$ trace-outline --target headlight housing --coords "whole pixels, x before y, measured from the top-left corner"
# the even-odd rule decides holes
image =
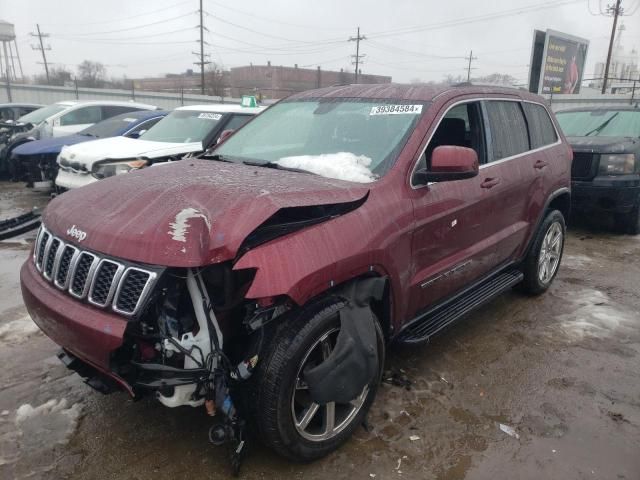
[[[619,175],[632,174],[637,172],[636,159],[634,154],[604,154],[600,156],[599,169],[599,175]]]
[[[140,159],[132,160],[113,162],[105,162],[94,165],[91,173],[96,178],[100,179],[116,175],[128,173],[133,170],[136,170],[144,167],[148,165],[148,160]]]

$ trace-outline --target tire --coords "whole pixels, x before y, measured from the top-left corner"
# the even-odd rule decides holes
[[[626,214],[616,214],[616,223],[622,232],[627,233],[632,235],[636,235],[640,234],[640,201],[635,207],[634,207],[630,213]]]
[[[376,328],[378,339],[378,372],[373,381],[356,400],[362,402],[357,410],[351,416],[347,415],[344,425],[338,423],[340,415],[336,413],[335,420],[340,430],[327,439],[310,439],[303,436],[294,423],[295,408],[292,399],[295,391],[298,396],[301,389],[296,389],[298,376],[303,362],[312,353],[308,351],[326,335],[336,335],[340,325],[338,312],[345,302],[335,297],[329,297],[320,302],[302,309],[284,321],[265,344],[262,358],[246,392],[251,401],[247,406],[250,422],[256,428],[260,440],[277,453],[292,461],[307,462],[326,456],[348,440],[356,428],[362,424],[375,396],[382,375],[385,352],[383,332],[376,320]],[[307,428],[311,429],[315,422],[326,418],[327,409],[321,405]],[[335,405],[335,412],[346,412],[350,406]]]
[[[559,210],[552,210],[547,213],[537,232],[534,240],[528,253],[523,262],[521,269],[524,275],[524,278],[520,286],[520,290],[531,295],[538,295],[546,291],[553,281],[558,271],[561,262],[564,246],[566,231],[565,218]],[[553,254],[548,256],[549,262],[546,274],[543,271],[543,261],[540,256],[550,251],[547,242],[551,234],[552,228],[554,233],[560,233],[558,249],[553,248]],[[553,261],[551,264],[553,255],[557,256]],[[551,240],[555,242],[552,236]]]

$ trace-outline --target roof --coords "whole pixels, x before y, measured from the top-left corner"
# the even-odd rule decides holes
[[[44,106],[44,105],[32,103],[26,103],[15,102],[11,103],[0,103],[0,108],[13,107],[35,107],[40,108]]]
[[[56,104],[65,106],[69,107],[79,105],[122,106],[131,106],[138,107],[142,109],[146,109],[151,110],[157,109],[157,107],[153,105],[141,103],[130,101],[94,100],[66,100],[64,101],[56,102]]]
[[[539,101],[543,100],[542,97],[517,88],[496,86],[479,86],[468,84],[464,84],[460,86],[438,85],[415,85],[391,83],[387,84],[358,84],[329,87],[311,90],[291,95],[287,100],[305,99],[325,97],[330,98],[368,98],[375,99],[408,100],[428,102],[443,94],[448,94],[452,96],[476,94],[485,95],[507,95]]]
[[[154,118],[160,116],[165,116],[170,112],[166,110],[138,110],[134,111],[128,112],[109,118],[113,119],[123,118],[122,119],[128,118],[138,120],[145,120],[150,118]]]
[[[176,108],[176,110],[180,110],[201,111],[219,113],[238,113],[257,114],[263,111],[267,107],[246,107],[236,104],[204,104],[202,105],[193,105]]]

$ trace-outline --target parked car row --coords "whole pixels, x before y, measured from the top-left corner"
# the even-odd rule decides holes
[[[376,395],[388,343],[425,344],[440,330],[513,286],[533,296],[547,291],[559,270],[565,242],[565,221],[572,206],[572,149],[543,98],[515,88],[355,85],[326,88],[293,95],[264,111],[215,107],[181,107],[165,117],[137,139],[115,137],[77,144],[61,149],[59,181],[71,190],[55,198],[46,209],[31,257],[21,269],[23,301],[37,325],[61,347],[60,359],[103,393],[121,389],[136,397],[152,394],[166,406],[204,406],[208,414],[220,416],[208,435],[213,442],[234,441],[234,462],[240,461],[249,424],[269,447],[289,459],[310,461],[339,448],[362,423]],[[640,131],[626,129],[621,136],[635,135],[635,141],[596,151],[590,165],[589,188],[608,188],[606,181],[622,180],[624,188],[640,188],[637,143]],[[572,133],[587,137],[604,134],[623,113],[604,113],[586,127],[573,111],[561,120]],[[189,161],[165,162],[190,153]],[[162,159],[163,167],[141,169]]]

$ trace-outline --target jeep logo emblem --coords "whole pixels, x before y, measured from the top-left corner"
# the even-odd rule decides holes
[[[67,235],[77,239],[79,242],[83,241],[86,237],[87,236],[86,232],[83,231],[78,229],[75,225],[74,225],[67,230]]]

